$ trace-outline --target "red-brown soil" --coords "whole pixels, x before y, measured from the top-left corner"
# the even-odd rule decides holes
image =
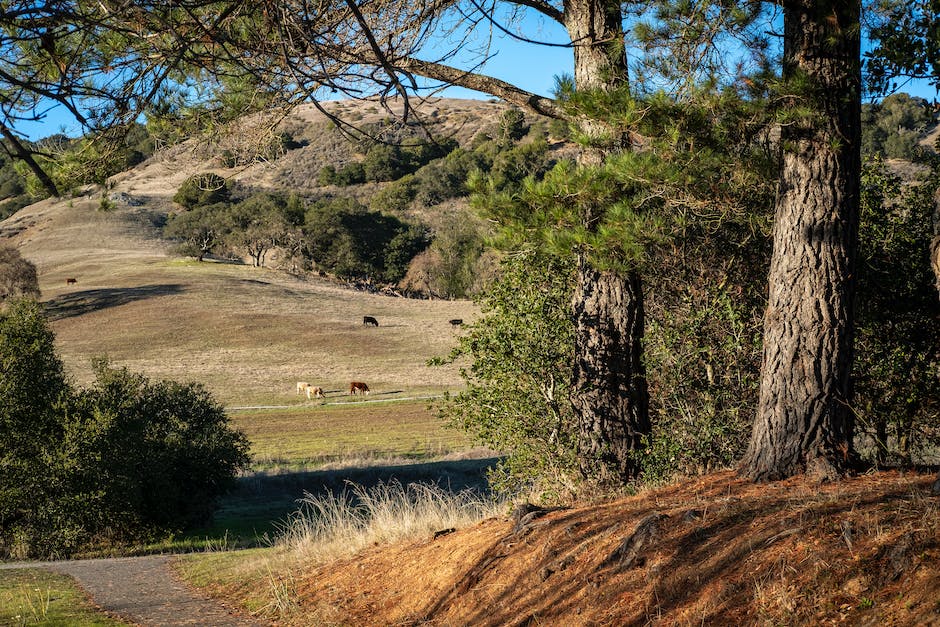
[[[821,485],[802,478],[755,486],[726,471],[606,503],[550,512],[521,526],[510,520],[489,520],[469,529],[410,544],[375,548],[353,558],[294,574],[297,609],[282,624],[410,625],[524,625],[761,624],[940,625],[940,499],[929,495],[933,475],[884,472]],[[641,524],[650,534],[635,549],[632,562],[615,553]]]

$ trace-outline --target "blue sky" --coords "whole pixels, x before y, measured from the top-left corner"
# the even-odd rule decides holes
[[[494,36],[492,51],[495,53],[482,71],[518,86],[525,90],[543,95],[550,95],[555,85],[555,76],[573,73],[573,59],[571,50],[563,47],[539,46],[519,41],[503,33],[497,32]],[[27,134],[33,140],[61,132],[71,135],[77,135],[81,129],[61,110],[51,110],[41,123],[24,123],[17,125],[17,130]],[[568,41],[566,34],[560,25],[538,16],[530,16],[522,25],[528,38],[540,41],[563,43]],[[938,99],[937,91],[925,81],[915,81],[902,86],[898,90],[930,100]],[[441,95],[458,98],[489,98],[489,96],[461,88],[447,88]]]

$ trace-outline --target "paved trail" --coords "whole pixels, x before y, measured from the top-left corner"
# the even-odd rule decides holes
[[[262,627],[267,623],[231,613],[217,601],[204,596],[176,579],[169,566],[172,556],[147,556],[141,557],[26,563],[0,565],[0,570],[15,568],[45,568],[74,577],[95,603],[104,610],[127,621],[146,627],[169,627],[198,625],[209,627]]]

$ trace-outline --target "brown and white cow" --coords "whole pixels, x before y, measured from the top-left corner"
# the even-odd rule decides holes
[[[370,390],[367,384],[363,382],[354,381],[350,383],[349,392],[348,394],[351,395],[360,393],[368,396]]]
[[[313,386],[308,386],[306,389],[306,393],[308,400],[315,398],[323,398],[324,396],[323,391],[321,387]]]

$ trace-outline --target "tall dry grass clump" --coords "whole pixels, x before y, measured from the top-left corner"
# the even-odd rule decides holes
[[[411,483],[404,485],[395,480],[369,487],[349,483],[343,492],[318,495],[306,493],[300,509],[287,523],[279,544],[295,558],[307,562],[323,562],[352,554],[376,543],[388,543],[431,535],[436,531],[469,526],[481,520],[506,514],[509,502],[472,490],[452,492],[433,484]]]

